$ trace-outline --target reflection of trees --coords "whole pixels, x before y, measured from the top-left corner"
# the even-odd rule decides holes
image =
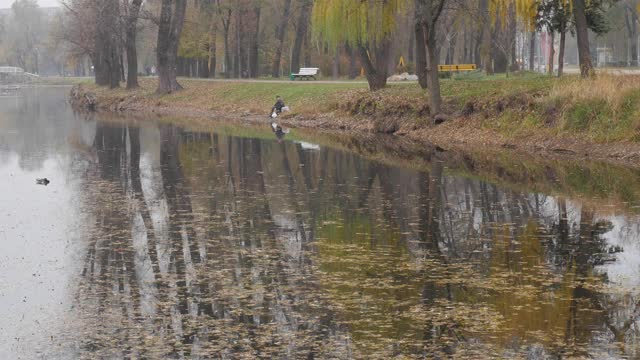
[[[441,163],[432,161],[432,170],[418,175],[418,186],[414,182],[415,176],[406,181],[387,176],[388,168],[377,166],[358,168],[358,174],[368,174],[367,180],[358,179],[358,207],[377,205],[366,199],[376,193],[383,194],[379,202],[384,210],[380,219],[374,207],[368,215],[403,232],[414,256],[428,264],[438,264],[438,268],[428,267],[417,275],[424,278],[422,293],[423,311],[442,311],[444,318],[425,317],[425,343],[431,351],[440,352],[445,356],[455,351],[469,351],[456,345],[475,338],[470,344],[484,337],[466,332],[470,316],[487,316],[489,321],[500,321],[501,330],[486,330],[486,337],[508,338],[517,335],[521,340],[548,343],[548,351],[558,353],[561,349],[552,345],[557,338],[565,338],[567,324],[572,324],[573,335],[565,342],[584,348],[602,341],[593,332],[594,327],[615,334],[591,302],[581,291],[587,287],[581,285],[588,274],[591,284],[601,284],[601,280],[592,277],[594,265],[599,265],[606,250],[600,231],[593,231],[593,211],[583,206],[583,226],[572,225],[568,218],[566,200],[556,203],[559,210],[551,215],[547,209],[555,202],[553,198],[504,190],[478,181],[442,176]],[[492,303],[499,314],[480,314],[464,308],[460,301],[480,308]],[[447,307],[457,307],[469,312],[456,319],[447,312]],[[514,351],[525,351],[527,347],[500,340],[498,345],[512,347]],[[406,213],[406,209],[413,204],[418,193],[417,213]],[[362,291],[362,286],[354,285],[345,291]],[[390,189],[395,187],[409,189],[408,194]],[[460,278],[471,274],[481,278],[470,280]],[[577,241],[586,234],[592,235],[588,241]],[[342,255],[344,262],[351,261],[349,257]],[[556,299],[549,304],[549,297]]]
[[[95,335],[83,340],[86,349],[102,356],[161,357],[238,357],[245,355],[282,358],[317,357],[418,354],[425,351],[442,356],[477,355],[489,351],[521,354],[538,344],[548,353],[580,356],[591,353],[608,336],[628,345],[621,354],[638,345],[631,338],[638,308],[634,300],[623,302],[600,291],[605,279],[594,272],[594,267],[604,261],[606,224],[598,221],[593,209],[566,200],[509,190],[475,180],[447,176],[440,155],[431,155],[431,168],[421,173],[386,166],[340,151],[309,152],[292,143],[189,132],[167,124],[155,129],[99,125],[93,145],[97,156],[89,181],[90,209],[95,219],[79,301],[84,314],[83,331]],[[579,212],[580,222],[569,216]]]
[[[586,317],[584,313],[596,312],[599,316],[599,332],[611,337],[612,341],[622,354],[634,356],[638,350],[636,340],[637,330],[631,328],[637,326],[637,322],[640,315],[640,301],[635,296],[624,295],[621,302],[618,294],[609,294],[595,290],[590,280],[597,275],[593,274],[593,264],[598,265],[605,261],[608,255],[606,245],[601,236],[610,230],[606,222],[596,222],[593,210],[583,207],[581,211],[579,232],[572,250],[572,261],[568,264],[569,268],[574,268],[577,278],[571,299],[570,312],[571,316],[567,322],[566,333],[566,344],[570,346],[564,351],[574,356],[589,356],[583,347],[590,342],[593,330],[585,327],[581,322]]]
[[[186,133],[177,127],[165,126],[160,129],[159,164],[142,166],[144,149],[140,129],[100,125],[96,132],[95,149],[97,156],[95,179],[91,179],[92,209],[96,221],[79,298],[83,321],[81,331],[94,335],[83,339],[84,349],[102,356],[161,356],[184,357],[213,355],[226,357],[251,353],[277,357],[340,352],[344,345],[336,339],[337,329],[330,327],[330,313],[315,313],[311,305],[317,302],[298,273],[306,273],[310,263],[302,252],[284,248],[297,246],[284,241],[293,233],[304,249],[307,233],[302,207],[305,201],[296,198],[306,186],[298,183],[300,175],[296,170],[299,159],[290,149],[267,146],[262,141]],[[271,185],[265,184],[263,150],[280,157],[287,174]],[[142,177],[162,179],[159,196],[166,202],[166,210],[157,202],[144,196],[149,192]],[[284,201],[283,213],[273,213],[269,204]],[[163,253],[168,253],[168,267],[161,266]],[[160,176],[148,175],[157,168]],[[158,216],[166,217],[158,223]]]

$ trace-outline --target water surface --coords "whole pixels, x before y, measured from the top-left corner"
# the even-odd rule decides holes
[[[268,129],[212,127],[195,130],[167,122],[119,120],[74,113],[65,102],[65,88],[28,89],[15,97],[0,97],[0,289],[0,358],[248,358],[566,358],[635,358],[640,356],[639,330],[640,236],[638,171],[599,164],[534,166],[529,163],[502,159],[455,158],[444,151],[424,151],[417,167],[391,156],[363,156],[345,150],[348,146],[308,136],[278,141]],[[46,188],[34,182],[43,176],[53,181]],[[530,174],[526,182],[512,174]]]

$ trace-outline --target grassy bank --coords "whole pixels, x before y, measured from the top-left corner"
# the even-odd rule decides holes
[[[441,144],[458,144],[472,147],[481,145],[513,148],[530,152],[544,150],[581,154],[603,158],[618,157],[640,162],[640,76],[599,75],[593,79],[585,80],[573,76],[557,79],[535,74],[523,74],[510,77],[496,77],[441,81],[445,112],[450,118],[443,125],[433,126],[429,116],[429,102],[425,92],[415,83],[397,83],[375,93],[368,92],[366,84],[359,82],[280,82],[250,81],[244,82],[180,80],[186,89],[174,94],[159,96],[154,93],[156,82],[152,79],[142,79],[140,89],[129,91],[124,89],[110,90],[83,83],[81,93],[94,93],[100,109],[122,111],[130,110],[154,112],[165,115],[207,118],[225,116],[264,122],[276,95],[282,95],[293,111],[280,120],[291,126],[319,128],[366,130],[404,135],[417,140],[426,140]]]

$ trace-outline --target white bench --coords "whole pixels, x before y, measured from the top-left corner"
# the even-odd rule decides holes
[[[320,69],[318,68],[301,68],[298,74],[291,73],[290,78],[293,81],[298,78],[300,79],[311,80],[311,79],[316,80],[316,76],[318,75]]]

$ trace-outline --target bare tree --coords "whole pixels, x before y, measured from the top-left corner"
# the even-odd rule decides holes
[[[106,86],[113,88],[119,87],[121,77],[120,70],[120,49],[118,29],[119,5],[118,0],[105,0],[101,1],[91,1],[97,22],[94,41],[95,41],[95,53],[93,61],[95,69],[97,85]]]
[[[298,71],[300,67],[300,58],[302,46],[304,40],[307,35],[312,7],[313,7],[313,0],[301,0],[302,3],[296,27],[296,33],[292,51],[291,68],[292,72]]]
[[[277,79],[281,74],[280,70],[282,54],[284,40],[285,38],[287,26],[289,21],[291,6],[291,0],[285,0],[282,17],[276,31],[276,46],[273,64],[272,69],[272,76]]]
[[[232,7],[226,4],[221,4],[220,0],[217,0],[217,10],[223,26],[224,48],[225,57],[224,62],[225,77],[230,79],[231,71],[230,73],[231,63],[231,53],[229,43],[229,36],[231,20],[233,10]]]
[[[625,24],[627,31],[629,47],[629,57],[628,61],[630,66],[638,66],[638,47],[637,43],[638,33],[638,24],[640,21],[638,14],[634,6],[633,2],[628,0],[624,2],[625,16]]]
[[[421,27],[424,35],[424,42],[417,45],[425,47],[427,56],[427,81],[430,94],[431,115],[435,116],[441,112],[442,99],[441,96],[438,69],[439,59],[439,55],[437,51],[437,24],[439,19],[443,12],[446,0],[416,0],[416,24]]]
[[[415,21],[416,57],[416,74],[418,77],[420,86],[424,89],[428,89],[427,76],[427,57],[426,53],[424,28],[421,22]],[[416,13],[419,10],[420,2],[416,1]]]
[[[261,2],[256,2],[254,5],[255,29],[252,35],[251,42],[249,58],[249,76],[252,78],[257,78],[259,75],[259,56],[260,34],[260,30],[261,16],[262,6]]]
[[[41,10],[35,0],[16,0],[11,7],[11,13],[7,20],[6,24],[3,25],[8,58],[8,60],[18,65],[27,71],[35,73],[39,73],[40,54],[39,53],[43,44],[43,18]]]
[[[142,4],[142,0],[123,0],[123,8],[125,12],[126,51],[127,59],[127,67],[128,71],[127,76],[127,89],[133,89],[139,87],[138,80],[138,60],[136,42],[138,29],[137,28],[138,20]]]
[[[588,29],[585,0],[573,0],[573,10],[575,21],[578,46],[580,69],[582,77],[587,77],[591,74],[593,67],[590,51]]]
[[[170,93],[176,91],[181,90],[182,86],[177,82],[177,76],[176,67],[179,42],[185,19],[187,0],[162,0],[160,17],[158,27],[157,50],[157,66],[159,78],[157,93]]]

